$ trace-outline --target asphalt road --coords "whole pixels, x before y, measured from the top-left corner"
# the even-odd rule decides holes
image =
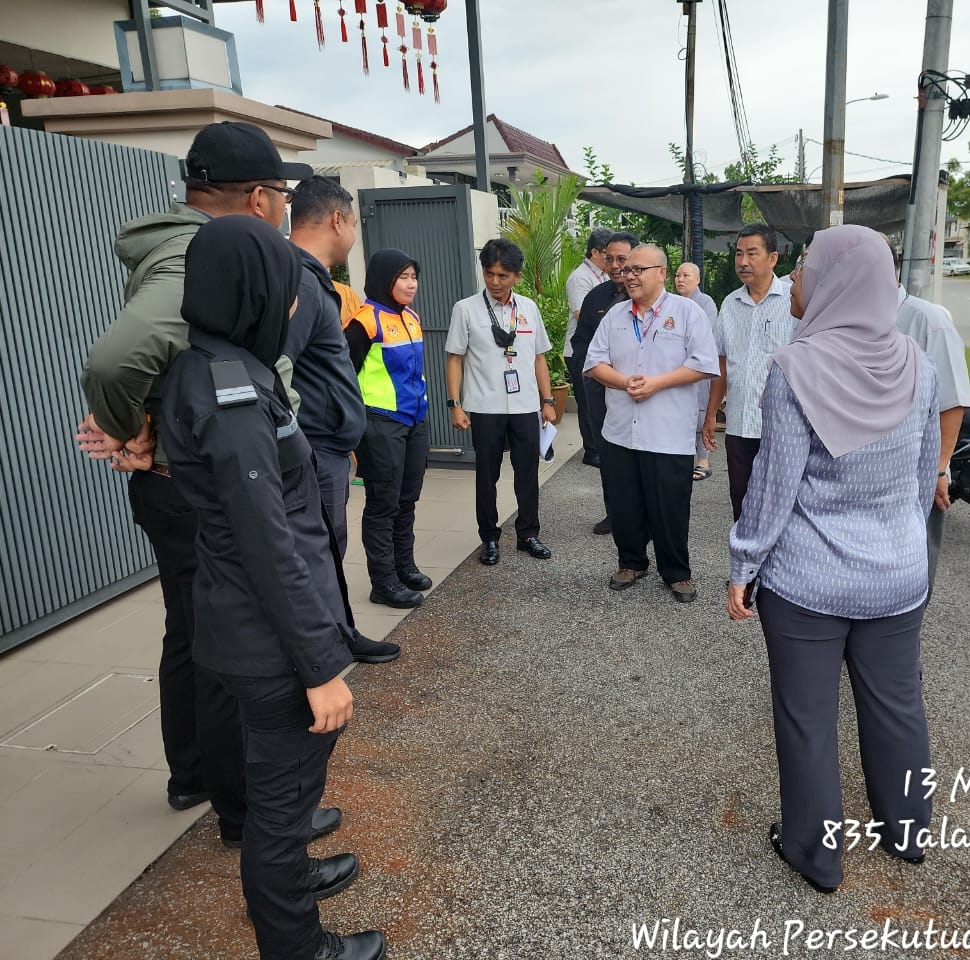
[[[970,275],[958,277],[944,277],[942,283],[942,303],[950,311],[957,329],[966,345],[970,346]]]

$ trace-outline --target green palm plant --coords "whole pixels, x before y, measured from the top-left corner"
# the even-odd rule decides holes
[[[552,344],[547,360],[554,385],[566,382],[562,352],[569,316],[565,287],[568,276],[582,262],[585,252],[584,243],[569,233],[569,222],[573,207],[582,188],[582,180],[572,173],[552,183],[537,170],[536,184],[521,190],[513,186],[511,191],[513,208],[502,231],[504,237],[516,243],[523,252],[524,262],[520,287],[523,293],[537,302]]]

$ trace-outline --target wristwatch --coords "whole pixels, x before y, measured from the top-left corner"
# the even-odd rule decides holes
[[[542,404],[545,404],[555,406],[555,399],[551,397],[542,399]]]
[[[446,404],[447,408],[450,409],[460,406],[460,401],[448,397]]]

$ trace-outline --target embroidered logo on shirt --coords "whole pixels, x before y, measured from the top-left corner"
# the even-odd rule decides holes
[[[669,315],[665,320],[663,324],[663,328],[669,331],[674,330],[676,325],[673,317]]]

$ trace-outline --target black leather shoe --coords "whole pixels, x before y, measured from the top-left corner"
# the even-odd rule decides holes
[[[801,873],[791,866],[784,854],[782,847],[782,826],[780,822],[775,822],[771,824],[769,831],[769,840],[774,851],[781,860],[790,866],[792,870],[802,877],[809,886],[818,892],[824,894],[832,894],[839,888],[836,886],[825,886],[818,883],[811,878]]]
[[[183,811],[211,800],[208,792],[201,791],[196,793],[182,794],[176,794],[169,792],[167,796],[169,806],[176,811]]]
[[[347,644],[353,658],[357,662],[376,664],[391,662],[400,656],[400,645],[387,642],[370,640],[359,633],[355,631],[353,640]]]
[[[411,590],[420,591],[430,590],[433,585],[433,581],[414,566],[405,568],[398,568],[396,572],[400,581]]]
[[[386,954],[386,944],[384,936],[381,932],[373,930],[347,936],[340,936],[328,931],[323,931],[323,943],[314,956],[314,960],[383,960]]]
[[[352,854],[341,854],[323,859],[309,857],[310,877],[313,896],[318,900],[326,899],[339,893],[348,887],[358,876],[360,867],[357,857]]]
[[[601,460],[598,454],[592,453],[585,453],[582,459],[582,464],[596,468],[601,468]]]
[[[533,557],[539,559],[550,559],[552,555],[551,550],[547,547],[536,537],[532,537],[524,539],[517,539],[516,550],[527,552]]]
[[[311,842],[325,835],[332,833],[338,829],[342,822],[342,811],[336,807],[319,808],[312,814],[310,840]]]
[[[373,586],[369,598],[372,603],[381,604],[400,609],[417,607],[421,605],[424,599],[422,594],[409,588],[402,583],[398,582],[390,585]]]
[[[608,516],[593,525],[593,533],[596,535],[608,535],[612,534],[612,519]]]
[[[500,558],[499,545],[497,541],[484,541],[480,550],[479,559],[482,564],[487,565],[494,565],[498,563]]]

